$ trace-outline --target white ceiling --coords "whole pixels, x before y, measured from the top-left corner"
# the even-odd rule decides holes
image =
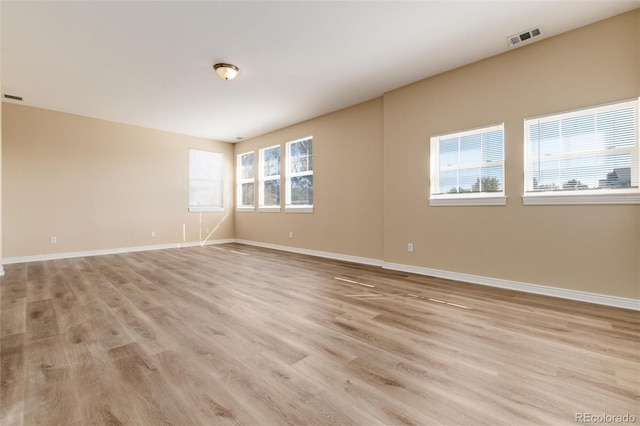
[[[256,136],[380,96],[385,92],[419,80],[509,50],[505,37],[539,25],[543,31],[542,39],[640,7],[640,0],[572,1],[397,1],[223,1],[195,2],[1,2],[1,92],[24,97],[22,104],[229,142]],[[242,70],[235,81],[222,81],[211,68],[216,62],[231,62]]]

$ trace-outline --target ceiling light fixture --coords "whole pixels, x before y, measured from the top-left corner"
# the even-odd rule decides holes
[[[216,72],[219,76],[225,80],[231,80],[237,77],[239,73],[239,68],[235,65],[223,63],[216,63],[213,67]]]

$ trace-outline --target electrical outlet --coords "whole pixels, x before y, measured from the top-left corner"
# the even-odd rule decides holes
[[[157,237],[156,236],[156,231],[151,231],[150,236],[153,238]]]
[[[210,233],[210,229],[209,228],[205,228],[205,233],[208,235]]]
[[[289,238],[293,238],[293,233],[291,230],[289,233]]]
[[[413,243],[408,243],[408,252],[413,252],[414,248]]]
[[[50,244],[56,244],[57,242],[57,237],[55,236],[51,236],[50,239]]]

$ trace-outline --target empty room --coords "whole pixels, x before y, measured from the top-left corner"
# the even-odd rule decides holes
[[[0,208],[0,425],[12,425],[547,425],[640,423],[640,1],[477,1],[0,1],[1,43]]]

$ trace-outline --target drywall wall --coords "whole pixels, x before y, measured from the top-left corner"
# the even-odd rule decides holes
[[[259,149],[279,144],[284,154],[286,142],[313,135],[314,169],[314,212],[310,213],[262,212],[236,212],[236,238],[260,242],[376,259],[381,259],[383,255],[382,239],[383,231],[382,205],[383,201],[382,154],[382,99],[380,98],[305,122],[256,138],[235,144],[235,155],[254,150],[257,159]],[[258,200],[257,184],[254,200]],[[294,238],[288,238],[291,231]],[[280,198],[284,201],[284,191]]]
[[[628,13],[400,88],[371,101],[233,145],[10,104],[2,108],[3,204],[4,257],[11,257],[181,242],[182,224],[187,226],[187,241],[198,241],[200,228],[213,226],[222,216],[218,213],[205,214],[201,225],[197,214],[187,214],[188,147],[224,152],[228,199],[233,199],[232,172],[237,154],[259,149],[310,135],[314,136],[314,213],[276,213],[236,212],[224,222],[214,239],[232,238],[381,260],[386,262],[636,299],[640,298],[640,205],[523,206],[523,118],[639,96],[640,92],[640,10]],[[428,204],[430,135],[505,122],[507,206],[489,207],[432,207]],[[50,235],[59,237],[56,245],[48,244]],[[406,252],[408,242],[414,243],[414,253]],[[150,238],[150,230],[157,230],[156,239]]]
[[[217,212],[200,214],[188,212],[188,173],[190,148],[222,152],[225,159],[227,207],[232,208],[233,146],[229,144],[19,105],[4,102],[2,110],[3,137],[2,154],[3,241],[5,258],[183,243],[183,225],[187,242],[197,242],[206,228],[213,229],[224,213]],[[233,213],[229,214],[212,239],[233,238]],[[51,235],[57,238],[57,244],[50,244]]]
[[[236,212],[236,237],[245,240],[378,259],[391,263],[423,268],[635,299],[640,298],[640,205],[524,206],[523,122],[525,118],[640,96],[640,14],[638,10],[554,37],[415,83],[386,94],[380,99],[331,114],[235,145],[235,155],[284,142],[314,134],[315,168],[315,208],[312,214]],[[434,135],[505,122],[506,206],[461,207],[431,207],[429,203],[429,138]],[[407,252],[407,243],[414,243],[414,252]],[[380,220],[384,222],[381,241],[379,237]],[[291,230],[295,238],[287,238]]]
[[[2,195],[1,197],[3,185],[2,174],[2,103],[0,100],[0,276],[4,275],[4,269],[2,265],[2,260],[3,256],[2,249],[3,245],[2,218]]]
[[[2,251],[3,244],[2,221],[2,186],[3,188],[2,181],[2,103],[0,99],[0,276],[4,275],[4,269],[2,265],[2,260],[3,256]],[[0,87],[2,87],[1,84],[1,75],[0,78]],[[1,68],[1,59],[0,61],[0,70]],[[1,11],[1,5],[0,8]]]
[[[384,115],[385,261],[441,270],[638,299],[640,295],[640,205],[524,206],[522,200],[524,185],[523,118],[531,117],[637,97],[640,93],[639,67],[640,45],[640,12],[634,11],[430,78],[386,94],[384,98]],[[429,207],[429,136],[503,122],[505,126],[506,206],[460,207]],[[414,253],[407,253],[407,242],[414,243]]]

